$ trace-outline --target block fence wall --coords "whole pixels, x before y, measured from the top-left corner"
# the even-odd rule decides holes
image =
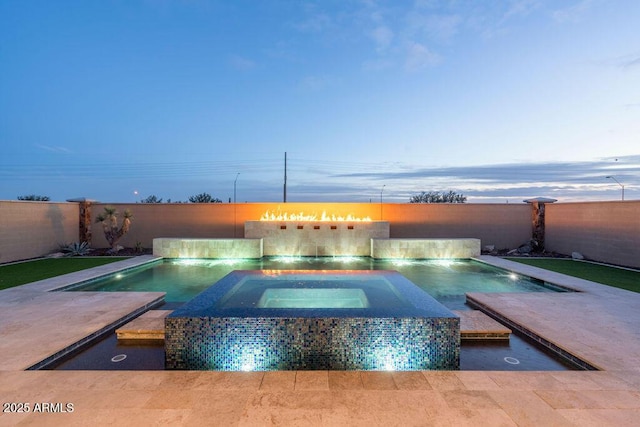
[[[123,246],[131,247],[139,242],[145,247],[151,247],[153,238],[160,237],[208,238],[244,238],[244,221],[259,219],[265,212],[314,214],[320,217],[322,213],[346,216],[369,217],[373,220],[385,220],[390,222],[390,238],[480,238],[483,245],[494,245],[498,248],[514,248],[531,238],[531,207],[527,204],[467,204],[451,205],[351,203],[259,203],[224,204],[110,204],[122,212],[128,208],[134,215],[130,232],[121,241]],[[94,223],[92,229],[92,247],[108,247],[99,225]],[[108,205],[99,203],[92,206],[93,218]]]
[[[353,215],[359,217],[369,216],[373,220],[383,219],[390,222],[390,238],[480,238],[482,246],[495,245],[497,249],[514,248],[530,239],[532,231],[531,208],[529,204],[404,204],[356,203],[264,203],[218,204],[116,204],[96,203],[91,206],[93,220],[107,206],[115,206],[120,213],[129,208],[134,215],[131,230],[121,241],[122,246],[133,247],[138,241],[145,247],[151,247],[154,237],[219,238],[244,238],[244,222],[260,218],[265,211],[314,214]],[[568,254],[576,250],[591,259],[640,268],[640,201],[619,202],[555,203],[546,205],[546,249]],[[59,244],[79,241],[79,203],[0,201],[0,263],[42,256],[57,250]],[[100,225],[93,222],[92,227],[92,247],[108,247]]]
[[[608,202],[559,203],[546,204],[546,249],[570,255],[575,250],[589,259],[633,267],[640,268],[640,201],[612,201]]]
[[[12,201],[0,201],[0,263],[37,257],[50,253],[58,251],[60,245],[78,241],[79,219],[79,208],[78,203],[30,202]]]

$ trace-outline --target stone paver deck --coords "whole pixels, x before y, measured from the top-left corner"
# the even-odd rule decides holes
[[[0,413],[0,425],[79,425],[222,425],[326,425],[399,426],[422,425],[475,426],[635,426],[640,418],[640,326],[640,295],[576,279],[491,257],[482,257],[483,261],[508,267],[552,282],[576,285],[582,292],[578,294],[511,294],[473,295],[493,310],[510,317],[604,369],[600,371],[516,372],[483,371],[395,372],[286,371],[272,372],[110,371],[20,371],[38,357],[58,347],[66,335],[88,333],[111,322],[111,311],[125,311],[126,298],[114,297],[106,300],[73,292],[74,299],[63,301],[54,293],[43,292],[53,287],[47,283],[0,291],[0,402],[5,403],[29,403],[30,413]],[[65,320],[73,310],[59,310],[59,304],[82,309],[94,303],[99,322],[89,316]],[[61,413],[41,413],[42,403],[61,404],[52,408],[67,410]],[[38,321],[30,328],[32,311],[38,312]]]

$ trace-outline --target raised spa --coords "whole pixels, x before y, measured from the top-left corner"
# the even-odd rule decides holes
[[[264,270],[260,271],[234,271],[174,312],[166,318],[165,352],[167,369],[212,370],[316,370],[320,369],[343,370],[406,370],[459,369],[460,338],[459,319],[452,312],[396,271],[336,271]]]

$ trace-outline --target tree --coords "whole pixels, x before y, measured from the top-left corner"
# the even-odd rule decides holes
[[[202,193],[192,196],[190,196],[188,200],[192,203],[222,203],[222,200],[221,200],[217,198],[213,198],[210,194],[206,193]]]
[[[162,203],[163,198],[158,198],[158,197],[154,195],[151,195],[146,198],[141,200],[140,203],[152,203],[150,204],[157,203]]]
[[[445,193],[441,193],[437,191],[431,191],[427,192],[421,192],[420,194],[411,196],[409,203],[465,203],[467,198],[463,195],[452,191]]]
[[[105,207],[104,212],[97,216],[96,221],[102,223],[104,233],[107,240],[111,247],[110,252],[113,253],[117,253],[118,249],[117,244],[121,237],[123,237],[129,230],[131,222],[132,214],[127,208],[124,212],[121,227],[118,227],[118,216],[119,214],[115,208],[111,207]]]
[[[18,200],[27,201],[48,201],[51,199],[47,196],[43,196],[32,194],[33,195],[18,196],[17,198]]]

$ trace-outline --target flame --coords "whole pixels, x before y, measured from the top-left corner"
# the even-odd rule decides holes
[[[340,221],[371,221],[371,217],[364,217],[360,218],[349,214],[345,216],[339,215],[328,215],[324,210],[319,218],[317,214],[305,214],[304,212],[294,213],[289,213],[273,212],[268,210],[261,216],[260,221],[331,221],[335,222]]]

